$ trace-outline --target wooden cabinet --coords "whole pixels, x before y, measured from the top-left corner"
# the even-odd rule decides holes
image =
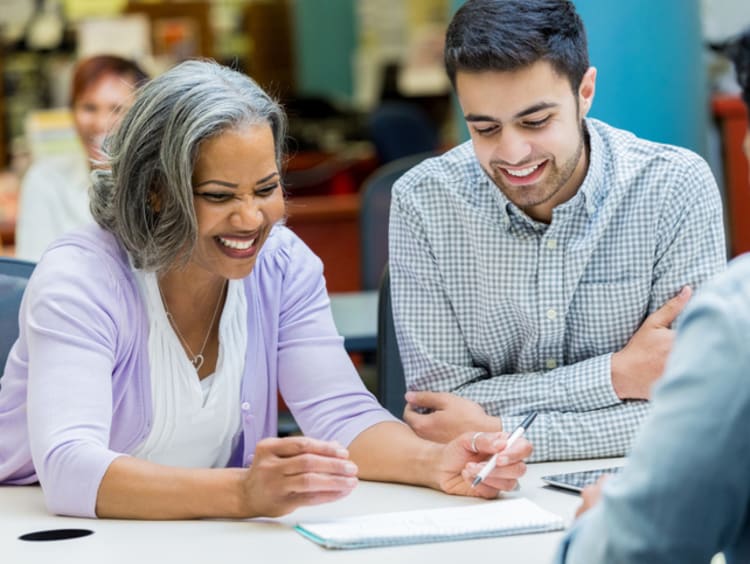
[[[276,0],[261,2],[251,2],[245,7],[243,17],[243,27],[250,44],[246,71],[256,81],[275,96],[286,99],[295,93],[295,66],[293,50],[293,36],[291,7],[289,0]]]
[[[360,274],[360,249],[359,218],[360,198],[359,194],[342,194],[326,196],[294,196],[289,200],[287,226],[301,238],[323,262],[328,292],[340,292],[355,291],[361,289]]]
[[[210,4],[206,0],[157,3],[152,1],[132,0],[126,6],[125,13],[141,13],[147,15],[151,24],[152,45],[154,56],[158,58],[165,57],[175,62],[179,62],[187,58],[196,57],[213,57],[214,40],[210,23]]]

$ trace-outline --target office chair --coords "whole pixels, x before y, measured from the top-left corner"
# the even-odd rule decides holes
[[[392,312],[389,270],[385,268],[379,290],[378,317],[378,339],[376,357],[377,389],[378,400],[387,410],[400,419],[402,418],[405,405],[404,395],[406,390],[403,368],[396,338]]]
[[[361,284],[363,290],[376,290],[380,286],[381,278],[388,259],[388,228],[392,186],[404,173],[427,158],[435,155],[435,152],[426,152],[402,158],[380,167],[365,180],[362,190],[362,197],[360,205],[360,238]]]
[[[0,378],[2,377],[9,352],[19,333],[18,316],[21,300],[28,280],[35,266],[33,262],[7,257],[0,257]]]
[[[368,121],[368,128],[380,163],[385,164],[404,157],[424,152],[435,151],[439,148],[440,138],[438,128],[423,109],[417,104],[413,102],[395,100],[382,102],[371,114]]]

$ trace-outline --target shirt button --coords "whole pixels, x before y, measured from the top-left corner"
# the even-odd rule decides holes
[[[546,313],[547,318],[550,320],[555,320],[557,316],[557,313],[555,309],[548,309]]]
[[[250,403],[248,402],[243,402],[241,405],[241,410],[244,411],[248,411],[250,408]]]
[[[550,369],[555,369],[557,366],[557,361],[553,358],[548,358],[545,363],[547,368]]]
[[[548,249],[553,250],[557,248],[557,240],[555,239],[548,239],[546,245]]]

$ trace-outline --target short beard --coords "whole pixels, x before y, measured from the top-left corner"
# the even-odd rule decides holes
[[[542,198],[531,202],[518,203],[511,198],[512,190],[508,189],[504,177],[501,173],[493,174],[492,170],[487,170],[482,167],[485,173],[496,186],[504,193],[506,197],[520,209],[524,211],[529,209],[546,203],[557,195],[566,185],[575,172],[582,155],[588,144],[588,133],[585,126],[585,122],[581,119],[579,127],[579,144],[573,156],[564,163],[562,168],[555,171],[554,176],[548,180],[554,184],[554,189]],[[548,159],[548,165],[553,162],[551,159]]]

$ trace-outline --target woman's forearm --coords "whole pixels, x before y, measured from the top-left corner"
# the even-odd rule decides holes
[[[395,482],[426,486],[439,489],[436,471],[442,445],[419,438],[407,425],[395,422],[384,422],[372,426],[361,433],[349,446],[350,457],[359,466],[359,478],[367,480]]]
[[[156,519],[181,519],[223,517],[251,517],[243,507],[242,486],[248,470],[235,468],[221,469],[198,469],[169,467],[125,456],[114,459],[104,475],[98,491],[96,506],[97,517],[108,518]]]

